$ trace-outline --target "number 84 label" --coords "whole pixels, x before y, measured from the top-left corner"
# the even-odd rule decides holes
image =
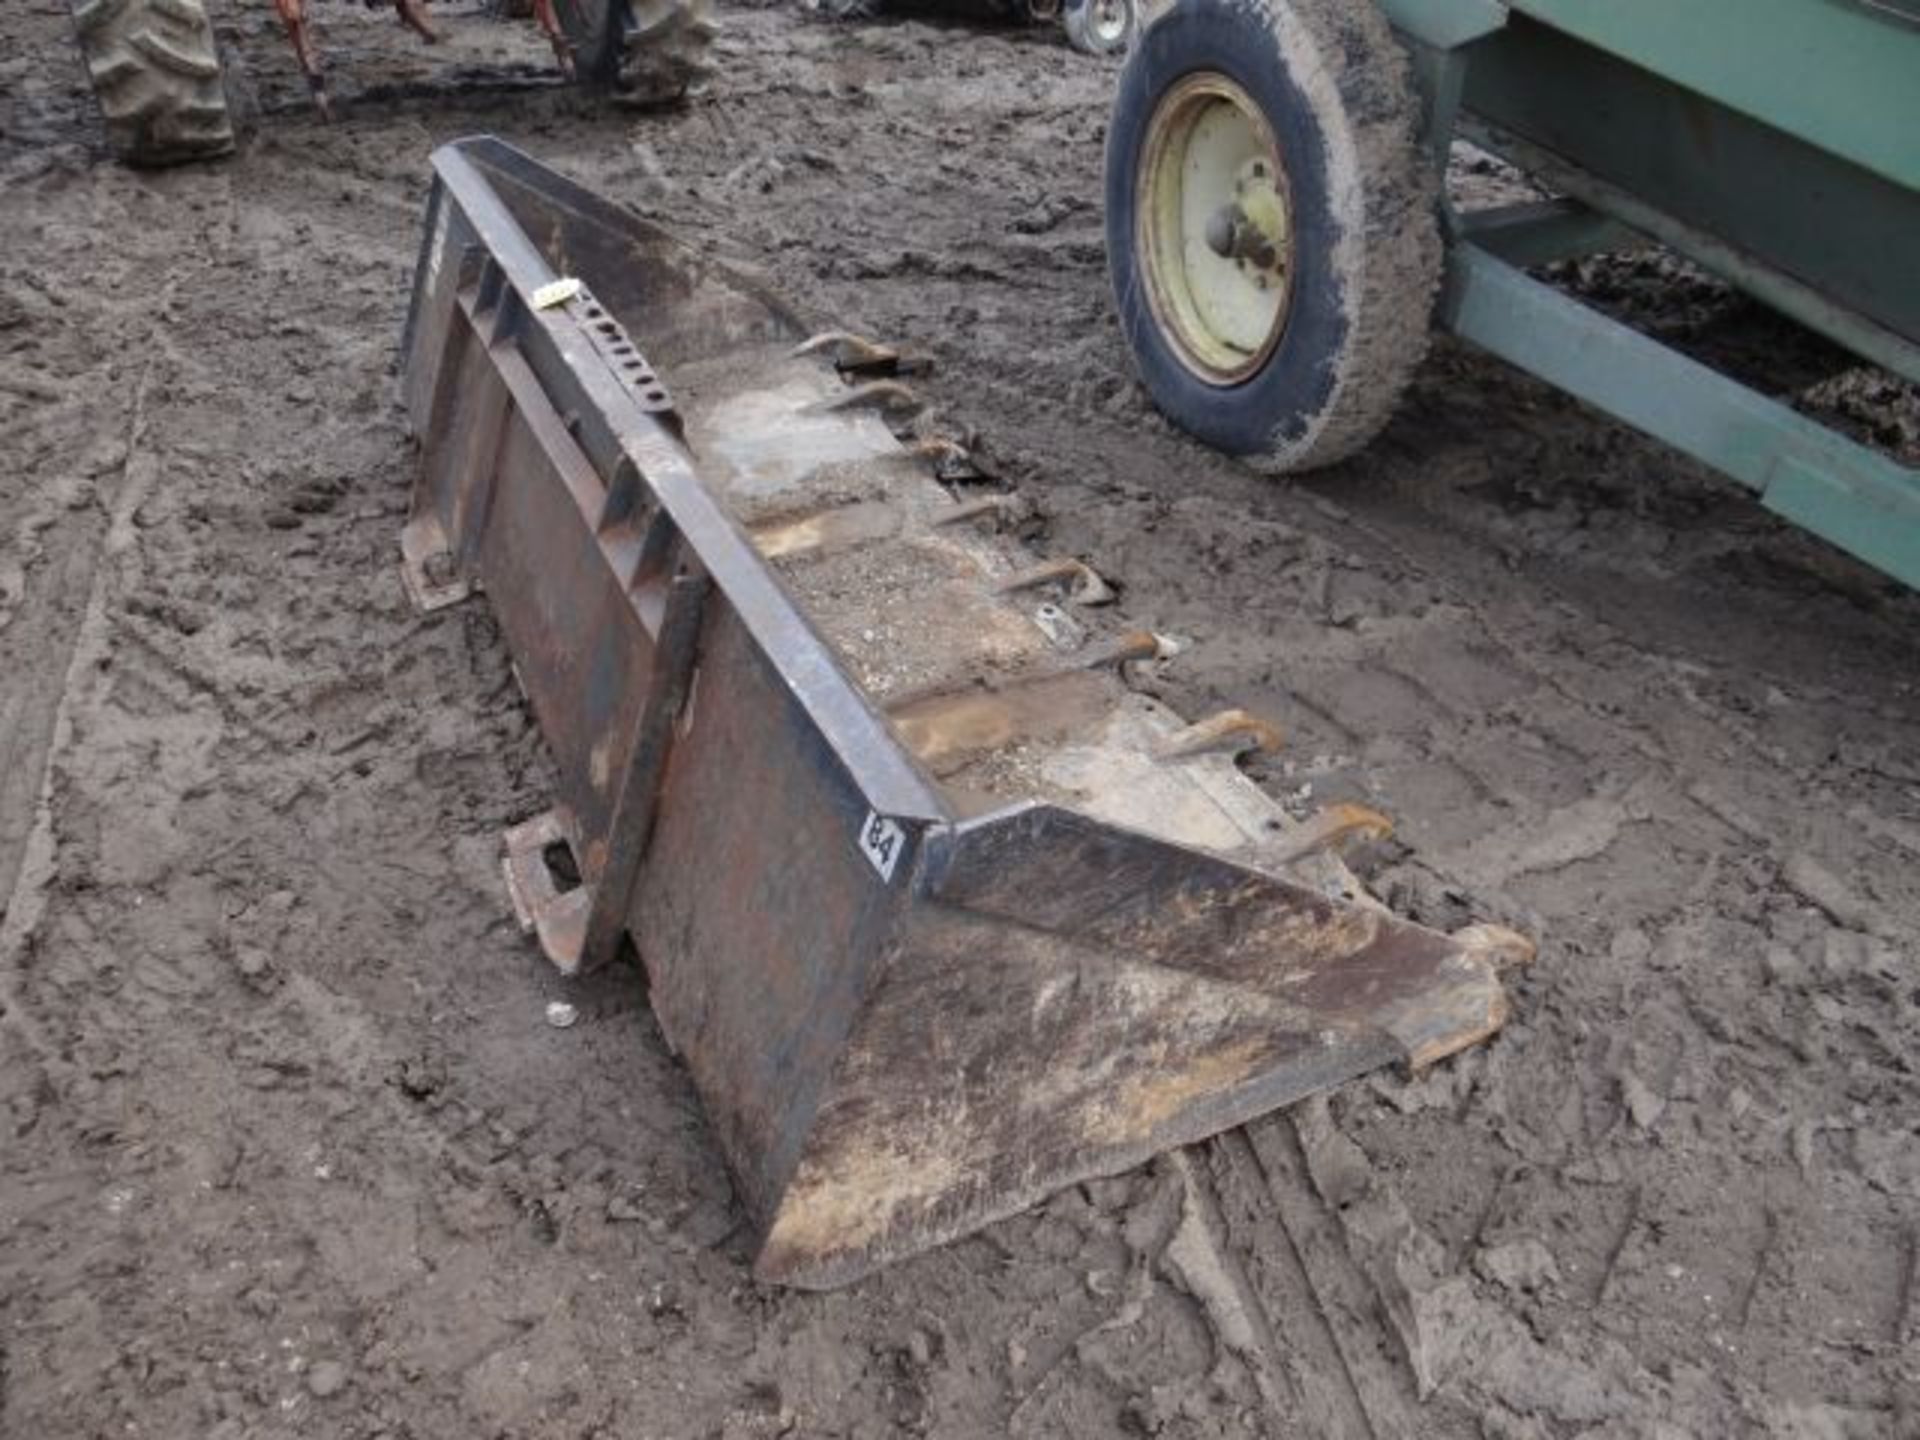
[[[860,832],[860,848],[884,881],[890,883],[899,858],[906,845],[906,835],[901,826],[891,819],[871,810]]]

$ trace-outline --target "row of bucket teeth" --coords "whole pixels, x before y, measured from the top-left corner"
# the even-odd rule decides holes
[[[1283,738],[1271,721],[1237,706],[1187,723],[1127,683],[1129,667],[1162,663],[1183,648],[1179,641],[1144,630],[1111,631],[1089,613],[1116,601],[1115,587],[1083,558],[1062,554],[1035,559],[1007,535],[1037,518],[1030,500],[1014,492],[965,493],[985,478],[971,447],[939,429],[928,401],[900,377],[930,368],[923,358],[905,360],[900,349],[848,330],[818,333],[786,350],[769,381],[788,401],[788,418],[804,426],[833,419],[868,430],[871,445],[850,462],[842,452],[772,491],[742,482],[731,499],[762,554],[784,574],[839,646],[855,675],[921,765],[959,795],[984,785],[978,804],[1016,799],[1023,784],[1079,792],[1060,797],[1099,810],[1101,781],[1124,788],[1151,767],[1166,775],[1202,764],[1214,767],[1198,788],[1239,821],[1235,849],[1268,866],[1295,866],[1359,840],[1380,840],[1393,832],[1389,819],[1364,805],[1339,804],[1298,822],[1236,773],[1237,787],[1221,772],[1248,754],[1278,750]],[[1006,621],[950,636],[954,665],[890,666],[887,640],[863,619],[856,629],[838,621],[865,589],[918,613],[907,649],[938,625],[961,632],[988,607],[1025,617],[1033,643],[1007,642]],[[821,361],[833,367],[825,383],[793,384],[794,374],[821,376]],[[1100,752],[1132,749],[1134,762],[1104,764]],[[966,607],[945,606],[962,588],[972,591]],[[1218,794],[1233,787],[1245,792],[1221,806]],[[970,571],[971,584],[956,586],[952,573]],[[1353,889],[1343,867],[1332,883]],[[1206,844],[1207,834],[1170,837]],[[1215,827],[1210,839],[1225,844],[1225,828]],[[863,617],[881,608],[853,604]]]

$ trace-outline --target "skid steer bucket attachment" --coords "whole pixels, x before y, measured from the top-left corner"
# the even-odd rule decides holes
[[[757,1273],[785,1283],[826,1287],[1015,1211],[1067,1183],[1120,1170],[1391,1061],[1420,1065],[1489,1035],[1506,1010],[1490,946],[1400,921],[1363,894],[1322,844],[1356,822],[1336,815],[1300,830],[1235,768],[1233,750],[1272,737],[1240,711],[1192,726],[1128,684],[1126,666],[1153,663],[1162,642],[1102,623],[1102,580],[1079,561],[1047,563],[1000,532],[1011,497],[952,493],[959,447],[908,427],[918,402],[884,345],[810,331],[760,286],[490,139],[440,150],[406,340],[405,399],[423,457],[402,547],[408,589],[428,609],[484,591],[561,775],[555,808],[509,832],[506,872],[520,918],[564,972],[600,964],[632,937],[663,1034],[689,1068],[759,1237]]]

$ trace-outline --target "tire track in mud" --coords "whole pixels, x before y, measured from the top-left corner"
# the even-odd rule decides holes
[[[162,249],[159,271],[134,271],[143,292],[138,306],[105,305],[88,270],[63,275],[56,264],[32,275],[31,288],[59,305],[29,317],[28,329],[52,334],[51,350],[23,347],[21,360],[0,362],[0,392],[19,373],[43,390],[56,412],[41,422],[43,466],[15,530],[20,541],[36,534],[38,584],[29,584],[23,602],[0,626],[0,654],[24,682],[9,688],[10,701],[0,716],[0,960],[12,954],[37,918],[36,893],[53,859],[51,791],[75,693],[113,649],[109,611],[117,561],[138,561],[141,541],[134,518],[160,477],[164,458],[149,443],[152,398],[167,390],[185,368],[169,327],[182,291],[217,263],[231,245],[230,214],[216,206],[216,222],[191,258]],[[91,223],[103,232],[127,223],[141,190],[116,170],[110,203],[95,206]],[[127,396],[117,439],[104,435],[98,418],[117,395]],[[88,354],[93,363],[71,374],[49,376],[55,365]],[[136,357],[130,382],[119,375],[116,360]],[[57,194],[60,182],[47,178],[32,188]],[[12,978],[9,965],[0,971],[0,984]],[[64,493],[48,472],[64,476]]]
[[[45,582],[9,620],[22,626],[26,657],[11,673],[17,684],[0,729],[0,942],[0,982],[11,986],[12,966],[6,963],[38,920],[37,890],[49,877],[53,854],[51,799],[54,766],[68,730],[68,706],[87,665],[104,655],[109,556],[136,543],[130,520],[151,484],[152,466],[142,452],[147,404],[158,348],[158,327],[150,324],[144,362],[134,383],[121,458],[113,471],[113,482],[83,519],[51,520],[60,542],[50,550]],[[23,534],[33,521],[21,522]]]

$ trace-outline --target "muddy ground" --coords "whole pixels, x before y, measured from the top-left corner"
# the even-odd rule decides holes
[[[59,5],[32,0],[0,18],[0,1430],[10,1437],[951,1436],[1891,1437],[1920,1435],[1919,1116],[1920,602],[1763,513],[1734,487],[1459,346],[1437,346],[1400,418],[1366,457],[1304,483],[1267,483],[1170,431],[1135,387],[1107,302],[1098,198],[1104,106],[1115,72],[1037,31],[827,25],[790,8],[732,12],[712,93],[673,117],[605,114],[545,82],[538,38],[456,10],[438,57],[356,7],[317,5],[349,118],[314,124],[260,7],[226,7],[265,125],[231,164],[138,176],[103,159]],[[804,308],[938,356],[928,390],[1045,513],[1045,540],[1119,579],[1127,618],[1195,641],[1163,680],[1183,711],[1250,705],[1291,737],[1256,775],[1294,802],[1364,797],[1399,818],[1398,843],[1372,860],[1379,893],[1431,924],[1504,919],[1541,939],[1504,1034],[1415,1082],[1385,1074],[823,1296],[763,1289],[700,1111],[627,970],[569,987],[514,929],[495,867],[499,830],[544,807],[552,776],[483,606],[414,617],[393,562],[413,464],[394,401],[394,362],[432,144],[485,128],[777,279]],[[1906,449],[1916,443],[1911,395],[1867,373],[1835,377],[1803,341],[1661,265],[1589,266],[1580,282]],[[583,1011],[567,1031],[542,1021],[559,996]]]

